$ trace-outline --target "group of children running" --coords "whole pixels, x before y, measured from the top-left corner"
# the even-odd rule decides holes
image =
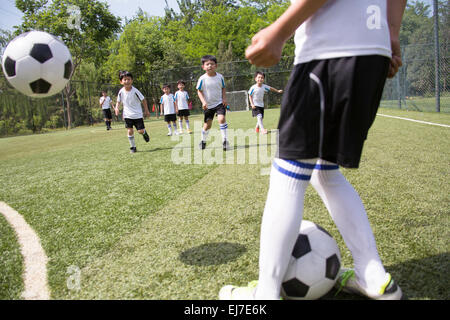
[[[196,89],[201,102],[204,115],[204,123],[201,134],[200,148],[205,150],[207,137],[216,113],[222,137],[224,151],[228,149],[226,112],[227,108],[226,93],[224,77],[216,71],[217,67],[217,60],[215,56],[207,55],[202,57],[202,68],[205,72],[197,81]],[[147,143],[150,139],[144,124],[144,117],[150,116],[147,101],[141,92],[133,86],[133,75],[127,71],[119,71],[119,79],[122,86],[118,94],[116,104],[114,108],[116,117],[119,115],[119,105],[124,105],[122,114],[127,130],[127,134],[130,144],[130,152],[135,154],[136,150],[133,126],[141,134]],[[162,88],[163,94],[160,99],[160,114],[164,116],[164,120],[167,124],[169,136],[183,133],[182,121],[185,120],[186,132],[191,134],[189,119],[192,102],[187,91],[185,91],[186,82],[180,79],[177,83],[178,91],[173,95],[169,84],[164,84]],[[264,128],[263,122],[264,114],[264,93],[271,91],[280,93],[284,92],[264,84],[265,74],[258,70],[255,74],[255,83],[248,92],[252,111],[252,116],[257,118],[255,131],[258,133],[267,134],[268,130]],[[103,91],[99,103],[102,109],[107,130],[111,130],[112,115],[110,106],[112,102],[106,91]],[[178,117],[178,128],[177,125],[177,115]]]

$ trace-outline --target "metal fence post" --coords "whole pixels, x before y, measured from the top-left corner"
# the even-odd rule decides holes
[[[434,14],[434,23],[435,57],[435,90],[436,108],[436,112],[440,112],[440,85],[439,81],[440,79],[439,56],[439,23],[438,4],[438,0],[434,0],[433,2]]]

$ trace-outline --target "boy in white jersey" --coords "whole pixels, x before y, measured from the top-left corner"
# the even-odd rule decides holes
[[[190,116],[189,105],[190,100],[188,92],[184,90],[185,86],[185,82],[182,80],[177,81],[177,86],[179,90],[175,93],[175,103],[178,110],[179,124],[179,133],[183,132],[182,127],[182,123],[183,117],[185,120],[187,133],[193,133],[190,129],[189,119],[188,117]]]
[[[202,68],[205,72],[198,80],[196,88],[199,98],[202,103],[202,107],[204,111],[204,124],[201,135],[202,140],[199,145],[201,149],[205,149],[206,145],[206,140],[214,118],[216,113],[222,135],[223,149],[224,151],[228,149],[227,132],[228,126],[226,122],[226,107],[227,105],[225,84],[223,76],[219,73],[216,72],[217,66],[217,60],[215,56],[210,55],[206,55],[201,58]]]
[[[102,109],[102,111],[107,130],[110,130],[111,128],[112,115],[111,110],[111,98],[106,94],[108,93],[104,90],[103,89],[99,102],[100,106]]]
[[[175,135],[179,135],[178,134],[176,122],[176,114],[178,111],[175,101],[174,95],[170,91],[170,87],[168,84],[164,84],[162,89],[164,93],[160,100],[160,113],[164,115],[164,120],[167,124],[168,128],[168,136],[172,136],[172,129],[171,122],[173,125]]]
[[[279,90],[264,84],[265,74],[261,71],[255,71],[255,80],[256,84],[251,87],[248,92],[249,96],[250,103],[252,108],[252,116],[257,118],[257,122],[255,130],[257,134],[260,130],[262,134],[267,134],[267,129],[265,129],[263,124],[264,112],[264,94],[270,91],[282,94],[283,90]]]
[[[341,0],[337,1],[315,0],[294,0],[289,8],[273,24],[257,33],[246,51],[246,56],[252,64],[268,67],[279,61],[284,43],[295,33],[296,55],[295,64],[283,97],[279,125],[279,155],[274,160],[270,177],[270,184],[261,226],[259,266],[259,279],[245,287],[224,286],[219,293],[220,299],[279,299],[281,286],[302,219],[304,194],[309,182],[315,188],[327,207],[353,257],[354,269],[342,269],[337,276],[337,284],[345,291],[354,292],[373,299],[402,299],[402,291],[385,270],[379,257],[374,238],[363,204],[356,191],[339,171],[339,165],[350,168],[358,167],[364,141],[376,115],[386,77],[393,77],[401,65],[399,32],[406,0]]]
[[[145,141],[149,142],[150,139],[148,134],[145,129],[141,104],[144,106],[144,115],[149,118],[150,114],[146,99],[139,90],[132,86],[133,81],[133,77],[131,73],[127,71],[121,71],[119,74],[120,83],[124,86],[119,90],[117,101],[115,108],[115,113],[117,117],[119,113],[119,107],[122,102],[123,106],[123,116],[127,130],[130,147],[130,153],[134,153],[137,151],[134,136],[133,126],[135,126],[139,133],[142,134]]]

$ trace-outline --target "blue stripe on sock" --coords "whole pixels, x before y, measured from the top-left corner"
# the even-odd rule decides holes
[[[228,125],[226,124],[222,125],[220,125],[220,128],[221,130],[229,128],[228,127]]]
[[[297,174],[299,173],[292,172],[285,169],[281,167],[274,161],[273,160],[273,165],[276,170],[285,175],[293,178],[298,180],[302,180],[309,181],[311,177],[311,175]]]
[[[339,169],[339,166],[338,165],[318,164],[312,164],[300,162],[292,160],[283,160],[289,163],[294,166],[307,169],[326,170],[334,170]]]

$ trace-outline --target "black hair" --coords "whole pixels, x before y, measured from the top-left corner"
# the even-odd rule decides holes
[[[183,80],[179,80],[178,79],[177,84],[183,83],[182,84],[186,85],[186,82]]]
[[[126,71],[119,71],[119,79],[121,80],[125,77],[131,77],[129,78],[133,79],[133,77],[131,73],[132,72]]]
[[[262,75],[265,79],[265,75],[264,72],[260,71],[256,71],[254,77],[256,78],[257,75]]]
[[[165,88],[169,88],[170,90],[170,85],[169,84],[165,84],[161,87],[164,89]]]
[[[217,58],[215,56],[211,55],[206,55],[201,58],[202,66],[205,62],[210,61],[212,61],[216,63],[217,65]]]

